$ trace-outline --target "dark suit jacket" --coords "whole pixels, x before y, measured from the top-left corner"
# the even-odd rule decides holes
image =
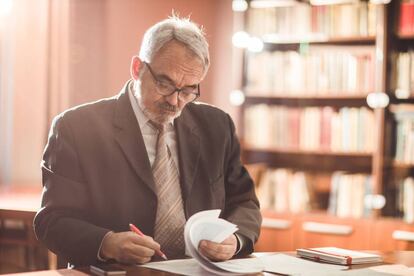
[[[42,161],[43,191],[42,206],[35,218],[34,223],[36,235],[51,250],[71,263],[81,265],[96,263],[97,253],[103,237],[109,231],[128,231],[128,223],[134,223],[147,235],[153,236],[157,202],[151,168],[139,126],[129,100],[126,85],[119,95],[73,108],[57,116],[53,121]],[[259,204],[255,195],[253,182],[240,161],[240,147],[235,132],[235,128],[230,116],[214,107],[204,104],[189,103],[184,109],[180,117],[175,120],[174,125],[176,129],[182,193],[186,218],[199,211],[218,208],[223,210],[222,217],[238,225],[240,234],[247,239],[243,254],[250,253],[259,234],[261,219]]]

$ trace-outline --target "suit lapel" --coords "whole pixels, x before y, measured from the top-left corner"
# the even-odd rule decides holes
[[[185,202],[191,192],[192,187],[195,180],[195,176],[197,171],[200,155],[200,137],[198,132],[197,125],[193,121],[186,107],[183,111],[181,116],[175,120],[175,126],[177,137],[178,152],[180,164],[181,185],[183,190],[183,199]]]
[[[124,87],[118,98],[115,112],[114,123],[117,129],[115,133],[115,137],[128,161],[136,173],[151,190],[155,192],[154,188],[154,184],[151,167],[141,132],[140,128],[130,102],[127,88],[129,83],[129,81]]]

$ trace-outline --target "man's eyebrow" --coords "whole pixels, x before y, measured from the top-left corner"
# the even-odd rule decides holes
[[[168,75],[164,74],[161,74],[157,75],[158,78],[164,80],[166,80],[171,83],[174,84],[174,82]]]
[[[162,81],[168,81],[171,85],[176,86],[175,83],[168,75],[164,74],[160,74],[156,76],[158,77],[156,78],[158,78]],[[198,84],[193,84],[189,85],[183,86],[186,87],[196,88]]]

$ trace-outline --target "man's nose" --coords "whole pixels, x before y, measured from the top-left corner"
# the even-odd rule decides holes
[[[166,99],[169,104],[175,106],[177,106],[178,102],[178,93],[179,95],[178,91],[175,91],[175,92],[168,96],[166,96]]]

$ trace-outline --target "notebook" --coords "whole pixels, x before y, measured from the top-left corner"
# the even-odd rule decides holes
[[[298,256],[305,258],[310,259],[317,261],[344,265],[361,264],[382,262],[381,256],[375,254],[356,251],[333,247],[321,247],[319,248],[305,248],[296,250]]]

